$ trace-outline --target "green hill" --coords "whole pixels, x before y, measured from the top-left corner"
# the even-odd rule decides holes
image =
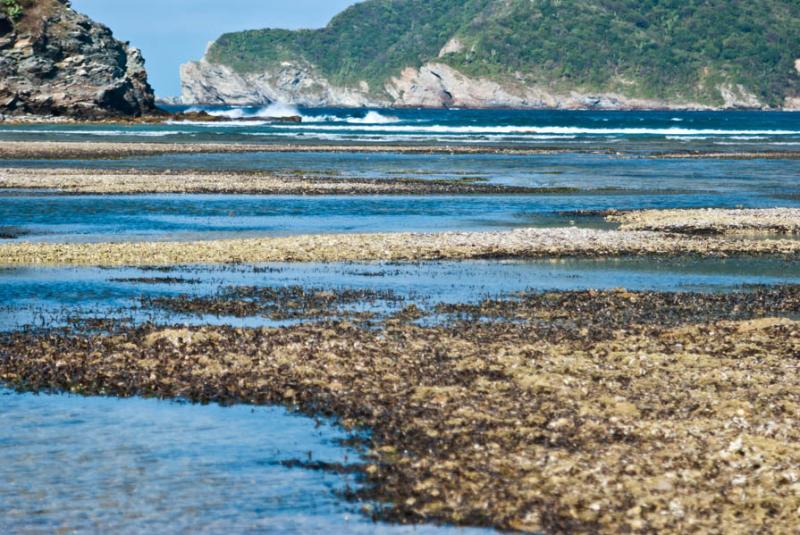
[[[315,30],[256,30],[222,35],[209,49],[205,61],[226,66],[243,75],[271,71],[284,62],[305,62],[334,86],[357,87],[363,80],[369,84],[369,95],[385,99],[385,84],[407,67],[418,68],[432,61],[447,65],[468,76],[489,79],[501,84],[536,85],[555,91],[613,92],[635,98],[689,101],[719,106],[725,101],[719,87],[739,88],[766,106],[781,107],[787,98],[800,96],[800,76],[795,63],[800,57],[800,2],[793,0],[366,0],[337,15],[326,28]],[[439,55],[446,43],[455,43],[447,54]]]

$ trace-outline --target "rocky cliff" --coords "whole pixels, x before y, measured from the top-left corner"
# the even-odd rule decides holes
[[[0,115],[12,115],[61,116],[86,119],[143,115],[155,111],[153,91],[148,82],[143,59],[140,51],[115,39],[109,29],[74,11],[67,0],[19,0],[15,13],[0,11]]]
[[[210,45],[203,60],[187,63],[181,69],[183,102],[194,104],[263,104],[275,101],[308,106],[497,107],[584,109],[679,109],[800,109],[800,4],[793,0],[766,0],[758,5],[732,4],[726,0],[695,0],[641,3],[595,0],[580,2],[509,0],[365,0],[337,16],[325,29],[300,31],[264,30],[226,34]]]
[[[281,67],[255,74],[240,74],[227,66],[200,60],[181,65],[182,104],[266,105],[275,102],[311,107],[398,107],[457,108],[584,109],[626,110],[645,109],[681,109],[704,110],[729,109],[760,109],[770,107],[740,84],[721,83],[716,88],[723,102],[714,104],[681,98],[663,99],[634,97],[621,92],[594,92],[583,90],[559,91],[548,87],[511,81],[501,83],[491,79],[470,77],[445,64],[432,62],[417,68],[407,67],[384,84],[385,96],[371,93],[366,81],[355,87],[343,87],[332,84],[312,66],[286,62]],[[800,97],[788,96],[781,108],[788,111],[800,110]]]

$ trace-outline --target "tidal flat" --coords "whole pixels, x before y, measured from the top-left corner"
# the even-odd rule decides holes
[[[597,532],[792,532],[800,505],[798,489],[800,286],[796,149],[800,136],[789,114],[470,112],[385,109],[381,124],[365,124],[350,110],[305,111],[299,124],[222,123],[5,125],[0,130],[0,362],[0,442],[8,453],[0,470],[0,530],[146,531],[170,517],[174,531],[234,531],[438,533],[467,528],[552,533]]]
[[[9,333],[0,338],[0,379],[24,391],[63,391],[86,395],[144,396],[200,402],[278,404],[306,414],[329,416],[356,435],[365,451],[364,462],[355,468],[363,483],[349,497],[372,505],[365,511],[377,519],[399,522],[436,522],[536,532],[688,530],[749,531],[767,526],[776,531],[791,531],[800,505],[795,471],[800,459],[798,423],[800,388],[795,357],[800,349],[800,293],[797,286],[756,287],[727,293],[588,291],[524,293],[513,298],[437,306],[410,316],[388,317],[378,326],[361,327],[345,320],[318,321],[280,328],[254,328],[108,325],[107,329]],[[429,313],[440,318],[432,325],[417,323]],[[327,296],[320,307],[335,305],[337,299]],[[233,302],[251,293],[230,293]],[[341,471],[334,462],[321,468]]]

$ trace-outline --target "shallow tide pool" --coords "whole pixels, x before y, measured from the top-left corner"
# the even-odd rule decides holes
[[[330,533],[468,533],[472,530],[378,525],[359,513],[360,505],[346,502],[337,493],[356,484],[352,476],[283,467],[280,462],[296,460],[349,464],[359,460],[357,453],[338,444],[347,435],[329,423],[293,415],[280,408],[202,406],[155,400],[20,394],[0,388],[0,532],[7,533],[309,533],[326,531]]]

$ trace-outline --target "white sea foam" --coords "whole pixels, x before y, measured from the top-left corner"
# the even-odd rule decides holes
[[[232,120],[241,119],[247,119],[246,123],[250,126],[260,124],[252,120],[261,118],[266,119],[272,118],[301,117],[304,124],[332,123],[340,123],[366,125],[376,125],[397,123],[401,121],[398,117],[384,115],[375,111],[368,111],[364,117],[342,116],[329,114],[319,115],[303,115],[296,106],[279,103],[274,103],[255,111],[251,111],[244,108],[237,108],[226,110],[218,110],[195,107],[189,108],[187,112],[195,112],[206,111],[209,115],[227,118]],[[186,123],[200,125],[212,124],[216,126],[221,123],[207,121],[185,121]],[[239,126],[239,123],[229,123],[228,126]]]
[[[800,130],[732,130],[710,129],[660,128],[597,128],[546,126],[458,126],[432,125],[428,126],[410,125],[375,125],[365,124],[327,125],[323,124],[310,126],[299,124],[291,125],[276,125],[280,128],[297,129],[308,129],[318,131],[382,132],[405,133],[466,134],[526,134],[549,135],[639,135],[684,136],[784,136],[796,135],[800,137]]]
[[[242,108],[236,108],[229,110],[204,110],[201,108],[191,108],[187,111],[206,111],[209,115],[234,119],[269,118],[279,118],[297,116],[301,116],[299,111],[295,106],[279,103],[272,103],[253,112]]]
[[[386,116],[374,111],[369,111],[364,118],[348,118],[347,122],[350,124],[388,124],[400,122],[399,117]]]

